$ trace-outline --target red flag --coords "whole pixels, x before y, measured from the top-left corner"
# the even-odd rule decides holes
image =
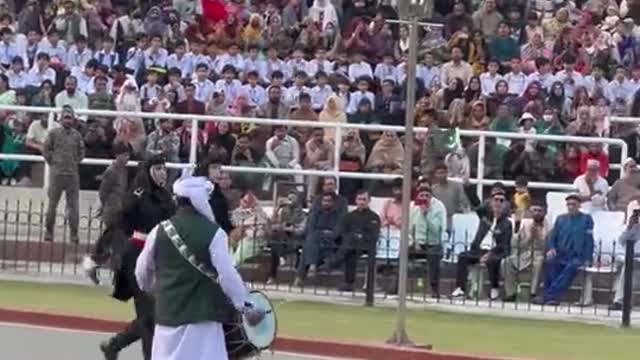
[[[210,21],[216,23],[221,21],[225,19],[227,15],[227,10],[226,12],[225,6],[223,2],[219,0],[201,0],[202,2],[203,16]]]

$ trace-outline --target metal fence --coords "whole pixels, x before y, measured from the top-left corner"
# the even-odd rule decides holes
[[[370,273],[375,275],[369,286],[377,302],[393,298],[397,287],[397,249],[391,240],[393,228],[382,228],[380,239],[375,239],[376,249],[355,247],[341,248],[340,242],[328,241],[324,243],[322,260],[315,269],[312,265],[307,276],[301,284],[294,280],[305,270],[300,261],[305,237],[278,234],[275,224],[261,222],[257,224],[244,222],[245,240],[253,246],[244,250],[252,254],[249,260],[240,267],[244,277],[253,287],[268,290],[336,297],[365,299],[368,264],[367,256],[375,251],[373,266]],[[542,294],[541,284],[531,284],[531,269],[518,273],[514,282],[518,292],[514,302],[488,299],[489,287],[483,266],[475,266],[470,269],[468,280],[468,297],[452,298],[448,296],[455,288],[456,255],[468,249],[475,234],[466,233],[454,237],[460,240],[443,243],[439,254],[417,249],[410,251],[410,267],[408,284],[409,300],[420,303],[499,309],[511,311],[564,312],[577,315],[586,314],[615,318],[621,313],[608,310],[614,294],[623,259],[620,247],[614,243],[613,249],[603,250],[602,239],[596,239],[596,252],[593,265],[589,270],[580,272],[560,306],[539,306],[532,303],[532,293]],[[0,270],[13,273],[39,274],[72,277],[83,277],[82,258],[89,253],[103,230],[94,208],[81,215],[79,243],[70,243],[64,211],[57,216],[55,242],[43,242],[45,202],[3,201],[0,205]],[[429,265],[427,259],[433,260],[433,254],[439,259],[440,275],[438,281],[440,297],[436,297],[429,285]],[[356,260],[354,287],[347,291],[343,288],[345,271],[344,260]],[[110,273],[108,267],[101,272],[103,282],[109,282]]]

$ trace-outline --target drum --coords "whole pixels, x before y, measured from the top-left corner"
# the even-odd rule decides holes
[[[265,317],[257,326],[253,327],[248,325],[241,314],[237,314],[235,322],[224,325],[225,339],[229,359],[234,360],[245,359],[256,356],[262,351],[270,348],[276,337],[277,329],[277,321],[273,307],[270,301],[262,292],[256,291],[250,292],[250,300],[256,308],[265,311]]]

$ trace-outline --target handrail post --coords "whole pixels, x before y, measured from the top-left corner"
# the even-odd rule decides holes
[[[484,161],[486,150],[485,148],[486,144],[486,139],[484,134],[480,134],[479,137],[478,147],[477,170],[477,194],[478,198],[482,203],[483,195],[483,190],[484,168]]]
[[[340,184],[340,175],[339,177],[340,169],[340,162],[342,142],[342,128],[336,125],[335,132],[335,136],[334,153],[333,170],[334,174],[333,175],[336,179],[336,187],[339,192]]]
[[[198,137],[199,133],[198,128],[198,121],[199,120],[195,119],[191,121],[191,130],[190,144],[189,163],[195,165],[196,165],[197,159],[197,153]]]
[[[50,183],[50,169],[49,164],[45,161],[44,160],[43,183],[43,190],[48,191]],[[52,122],[55,121],[55,114],[53,110],[48,112],[47,117],[48,117],[47,124],[47,136],[52,127]],[[80,165],[79,163],[78,168]]]
[[[623,165],[628,156],[628,146],[626,142],[624,142],[620,144],[621,149],[620,156],[621,154],[620,165],[620,178],[622,178],[624,174],[624,167]]]

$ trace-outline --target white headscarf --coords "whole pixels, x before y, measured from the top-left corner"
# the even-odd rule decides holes
[[[209,201],[210,195],[214,188],[214,185],[204,177],[198,177],[186,176],[179,179],[174,183],[173,188],[174,194],[180,197],[188,198],[197,212],[215,224],[215,219]]]

